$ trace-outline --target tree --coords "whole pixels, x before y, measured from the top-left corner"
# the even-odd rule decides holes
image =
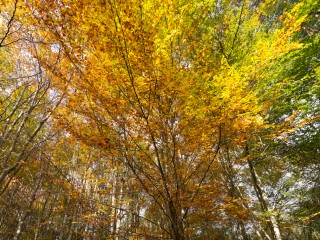
[[[189,1],[181,2],[146,2],[82,1],[60,3],[53,1],[49,3],[37,3],[36,7],[49,14],[39,17],[52,33],[52,37],[62,48],[69,64],[55,70],[56,76],[75,75],[61,84],[69,84],[69,93],[59,117],[60,122],[68,131],[88,145],[98,147],[130,169],[139,187],[150,200],[153,214],[148,216],[153,219],[155,213],[166,221],[160,223],[160,236],[169,236],[174,239],[184,239],[198,235],[193,226],[199,219],[192,220],[191,215],[215,221],[219,218],[219,201],[228,204],[219,180],[220,170],[218,159],[224,162],[223,153],[227,148],[240,149],[249,157],[246,145],[266,127],[260,114],[263,110],[259,105],[254,86],[259,79],[264,77],[264,70],[282,53],[298,47],[296,43],[288,43],[288,39],[298,28],[303,19],[288,15],[282,28],[268,33],[254,30],[261,24],[260,18],[270,2],[254,7],[245,2],[224,1],[223,5],[214,1],[203,3]],[[263,211],[269,211],[257,181],[253,181],[260,202],[264,204]],[[280,239],[276,223],[271,215],[272,227],[276,239]],[[258,177],[250,166],[253,179]],[[243,48],[247,43],[251,49]],[[204,200],[211,204],[203,205]],[[231,14],[226,6],[232,9]]]
[[[0,100],[2,138],[0,142],[2,149],[0,174],[1,198],[0,231],[5,238],[16,239],[143,239],[281,239],[318,237],[317,175],[305,177],[312,167],[317,166],[318,114],[318,47],[317,2],[305,1],[255,1],[211,0],[204,2],[194,0],[174,1],[53,0],[49,1],[32,0],[27,2],[21,0],[3,4],[0,48],[2,72]],[[299,185],[308,186],[307,181],[313,185],[304,190]],[[304,197],[297,199],[297,193]]]
[[[58,105],[61,100],[61,96],[52,94],[50,97],[48,95],[52,85],[50,77],[42,68],[40,63],[43,58],[41,49],[38,44],[39,41],[44,44],[41,40],[42,36],[35,30],[24,26],[24,21],[28,20],[27,13],[20,9],[22,6],[16,1],[12,1],[12,5],[8,4],[9,8],[4,10],[1,17],[1,23],[4,24],[4,31],[0,42],[1,60],[1,74],[0,115],[1,119],[0,134],[1,159],[0,176],[0,186],[6,188],[13,176],[36,150],[39,145],[47,137],[45,133],[41,134],[43,128],[53,111]],[[60,54],[53,54],[57,62]]]

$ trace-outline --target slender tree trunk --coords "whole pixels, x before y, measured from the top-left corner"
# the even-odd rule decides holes
[[[64,227],[67,221],[68,216],[67,215],[66,213],[63,218],[62,225],[62,227]],[[59,240],[63,240],[64,236],[64,231],[60,231]]]
[[[34,190],[33,190],[32,194],[28,207],[25,211],[21,216],[19,219],[18,225],[15,236],[14,236],[13,240],[18,240],[23,230],[23,228],[25,224],[25,222],[31,211],[31,209],[36,198],[37,193],[41,185],[42,179],[42,175],[41,173],[38,179],[37,183]]]
[[[241,220],[239,221],[238,221],[241,232],[241,233],[243,240],[250,240],[250,239],[247,234],[245,228],[244,224]]]
[[[262,209],[264,210],[262,211],[268,211],[272,209],[269,206],[267,197],[261,187],[261,182],[256,172],[252,162],[248,157],[247,161],[250,171],[252,182],[254,188],[259,201]],[[282,240],[280,229],[276,220],[274,216],[270,216],[270,229],[273,235],[275,240]],[[246,145],[245,153],[247,157],[248,155],[249,157],[249,152],[248,145]]]
[[[228,164],[221,163],[225,170],[225,172],[226,176],[229,181],[230,185],[230,190],[229,195],[233,198],[240,199],[240,200],[242,207],[246,209],[251,212],[250,208],[244,199],[245,199],[240,188],[235,183],[235,173],[229,153],[229,148],[226,144],[227,154],[226,159],[228,160]],[[269,236],[260,225],[260,224],[257,220],[254,224],[253,222],[252,225],[259,239],[261,240],[265,239],[261,236],[264,235],[266,240],[272,240]],[[242,221],[238,221],[239,227],[240,225],[241,234],[243,239],[250,239],[247,234],[245,229],[245,225]]]
[[[171,222],[171,229],[173,240],[185,240],[184,231],[183,225],[181,217],[179,217],[179,213],[177,213],[177,211],[172,200],[169,203],[169,215]]]
[[[38,221],[37,228],[35,232],[34,240],[38,240],[42,227],[41,225],[44,220],[46,219],[46,214],[45,212],[47,204],[48,204],[49,199],[48,196],[42,206],[42,208],[40,212],[40,217],[39,215]]]

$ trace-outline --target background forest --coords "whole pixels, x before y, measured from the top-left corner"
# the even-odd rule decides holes
[[[111,239],[240,240],[320,239],[320,0],[27,0],[0,0],[0,240],[86,240]]]

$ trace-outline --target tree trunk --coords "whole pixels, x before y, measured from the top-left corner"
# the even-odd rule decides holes
[[[33,190],[29,204],[27,208],[24,213],[23,213],[19,219],[18,225],[15,236],[14,236],[13,240],[18,240],[23,230],[25,223],[25,222],[31,211],[33,204],[36,199],[36,196],[41,185],[42,181],[42,174],[40,174],[39,179],[38,177],[37,183],[34,190]]]
[[[256,172],[252,162],[249,158],[247,160],[249,167],[253,186],[255,190],[258,199],[260,203],[261,207],[263,211],[270,211],[271,209],[269,206],[267,197],[261,187],[261,182]],[[270,216],[270,229],[273,235],[275,240],[282,240],[280,229],[276,220],[274,216]],[[249,152],[248,145],[246,145],[245,153],[247,157],[248,155],[249,157]]]
[[[181,217],[181,214],[177,213],[177,211],[172,200],[170,201],[169,202],[169,215],[171,223],[171,232],[173,240],[185,240],[183,225]]]

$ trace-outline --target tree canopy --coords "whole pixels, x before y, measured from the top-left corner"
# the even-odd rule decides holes
[[[270,240],[299,239],[320,239],[319,139],[320,85],[319,27],[320,0],[281,1],[277,0],[142,0],[0,0],[0,202],[0,239],[86,239],[172,239],[176,240],[203,239],[266,239]]]

